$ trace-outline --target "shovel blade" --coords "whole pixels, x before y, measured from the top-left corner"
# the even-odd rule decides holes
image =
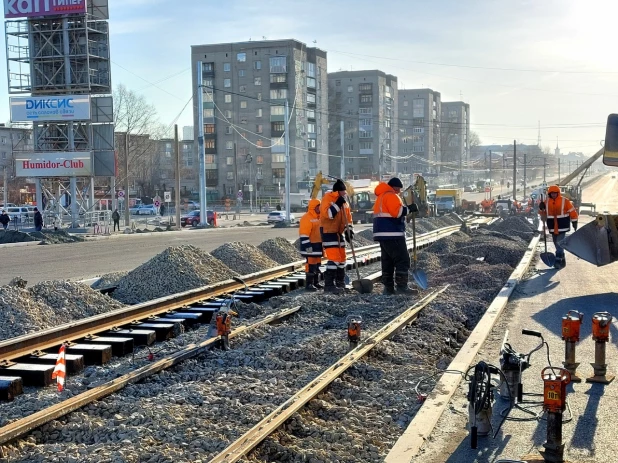
[[[546,266],[550,267],[554,267],[555,261],[555,256],[553,253],[549,252],[544,252],[540,254],[540,257],[542,261]]]
[[[422,270],[417,270],[419,269],[412,271],[412,276],[414,280],[418,287],[424,290],[428,289],[428,283],[427,274]]]
[[[349,276],[346,274],[344,278],[344,282],[346,286],[350,284],[351,281]]]
[[[368,294],[373,292],[373,282],[370,280],[366,279],[362,279],[360,280],[356,280],[352,282],[352,286],[354,290],[362,294]]]

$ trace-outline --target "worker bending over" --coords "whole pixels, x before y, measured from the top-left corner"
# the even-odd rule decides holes
[[[346,197],[346,184],[339,178],[333,186],[333,190],[326,193],[322,199],[320,213],[322,244],[328,260],[324,276],[325,284],[324,291],[337,294],[341,293],[345,287],[345,271],[346,263],[345,240],[350,241],[354,238],[352,215]]]
[[[381,251],[382,282],[384,286],[383,294],[395,294],[395,284],[398,292],[405,294],[414,294],[415,292],[408,288],[409,271],[411,263],[406,241],[406,217],[409,213],[408,207],[404,205],[399,195],[403,185],[400,179],[395,177],[387,183],[379,183],[374,192],[377,197],[373,210],[373,240],[379,242]],[[417,206],[412,203],[410,212],[418,212]]]
[[[322,287],[319,283],[319,270],[323,253],[322,242],[320,228],[320,200],[316,199],[310,199],[308,206],[308,211],[301,217],[299,230],[300,240],[300,249],[301,255],[305,257],[306,261],[305,267],[306,275],[306,282],[305,289],[308,291],[315,291]]]
[[[578,226],[578,214],[575,208],[569,199],[561,196],[560,189],[557,185],[552,185],[547,189],[548,197],[546,200],[539,203],[539,213],[542,219],[546,221],[548,229],[552,236],[553,241],[556,248],[556,258],[554,267],[558,269],[566,267],[565,254],[561,244],[565,237],[566,232],[570,231],[571,223],[576,231]]]

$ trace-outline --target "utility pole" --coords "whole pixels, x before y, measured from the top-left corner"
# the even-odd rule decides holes
[[[493,151],[489,150],[489,175],[490,195],[490,201],[492,198],[493,185],[492,180],[492,152]]]
[[[558,177],[559,183],[561,180],[561,161],[559,157],[558,159]]]
[[[181,206],[180,197],[180,172],[181,166],[179,150],[179,143],[178,126],[179,125],[175,124],[174,129],[174,148],[176,168],[175,171],[175,213],[176,227],[180,230],[180,210]]]
[[[284,115],[285,121],[285,130],[284,134],[285,146],[285,163],[286,175],[285,179],[286,201],[286,223],[290,224],[290,216],[291,212],[290,201],[291,166],[290,155],[289,123],[289,108],[288,101],[286,98],[285,105]]]
[[[130,213],[129,209],[130,205],[129,175],[129,132],[127,127],[127,131],[125,135],[125,179],[124,184],[125,192],[124,201],[125,209],[124,213],[125,219],[125,226],[128,227],[130,226]]]
[[[516,168],[517,160],[517,149],[516,140],[515,139],[513,145],[514,145],[513,166],[513,200],[517,199],[516,198],[517,184],[517,172]]]
[[[7,207],[8,199],[8,170],[6,166],[6,164],[3,168],[3,180],[4,178],[3,187],[3,204],[5,208]]]
[[[523,198],[527,197],[526,196],[527,176],[527,171],[526,173],[527,165],[527,153],[524,153],[524,173],[523,194]]]
[[[342,153],[340,163],[340,176],[342,180],[345,179],[345,149],[344,132],[345,132],[344,125],[344,121],[340,121],[340,127],[341,149]]]
[[[199,171],[199,187],[200,209],[200,226],[202,227],[207,225],[207,199],[206,194],[205,159],[204,128],[203,86],[203,80],[202,61],[197,61],[197,92],[198,100],[197,104],[198,108],[198,149]]]
[[[546,179],[546,175],[547,159],[545,158],[543,158],[543,180],[545,183]]]

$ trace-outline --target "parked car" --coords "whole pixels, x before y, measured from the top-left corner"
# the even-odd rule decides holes
[[[464,192],[476,192],[476,186],[474,185],[469,185],[464,187]]]
[[[136,205],[129,208],[129,211],[131,215],[138,215],[139,213],[139,208],[142,206],[138,205]]]
[[[267,223],[272,224],[278,222],[282,222],[286,220],[287,220],[287,211],[274,211],[270,212],[267,218]],[[290,218],[289,219],[291,223],[295,223],[295,218],[294,214],[290,214]]]
[[[200,210],[196,210],[188,213],[188,214],[181,216],[181,228],[189,225],[196,227],[200,224]],[[207,210],[207,221],[209,225],[214,225],[214,211],[210,210]]]
[[[28,207],[24,206],[18,206],[14,207],[7,207],[6,209],[8,214],[13,222],[17,223],[28,222],[28,218],[29,216],[28,212]]]
[[[153,205],[140,205],[136,213],[136,215],[156,215],[158,212],[158,208]]]

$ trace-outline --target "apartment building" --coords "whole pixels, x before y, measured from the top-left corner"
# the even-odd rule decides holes
[[[397,113],[398,99],[397,77],[378,70],[363,70],[328,73],[329,111],[329,150],[330,156],[329,169],[332,174],[339,176],[341,172],[341,156],[344,155],[346,178],[378,179],[382,175],[397,171],[396,160],[391,157],[398,153],[398,138],[395,134],[393,119]],[[343,152],[341,138],[340,122],[344,122]]]
[[[440,158],[440,124],[441,96],[439,92],[429,89],[399,89],[398,96],[397,131],[399,147],[399,157],[406,160],[400,160],[398,167],[400,173],[404,174],[429,172],[438,173]]]
[[[442,162],[447,162],[452,164],[457,167],[466,168],[470,162],[470,149],[469,145],[470,127],[470,105],[460,101],[453,102],[442,102],[441,111],[441,156]]]
[[[328,172],[327,63],[326,52],[292,39],[284,40],[256,41],[192,46],[193,89],[196,93],[200,79],[204,93],[204,122],[206,165],[206,184],[210,195],[235,197],[239,189],[248,190],[248,185],[253,184],[259,197],[281,196],[285,183],[285,154],[284,135],[285,131],[284,106],[287,100],[290,109],[289,130],[292,192],[304,191],[310,179],[319,171]],[[198,127],[198,108],[194,104],[194,127]],[[197,61],[203,62],[202,75],[198,81]]]

